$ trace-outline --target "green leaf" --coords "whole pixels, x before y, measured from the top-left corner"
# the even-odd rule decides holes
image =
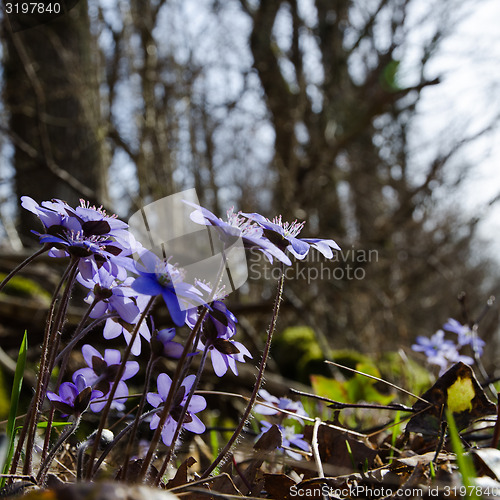
[[[347,393],[345,386],[345,382],[341,382],[321,375],[310,375],[311,384],[313,388],[313,392],[319,396],[326,397],[332,400],[346,403],[350,402]]]
[[[361,401],[385,405],[389,404],[394,399],[393,395],[386,395],[382,394],[374,387],[375,381],[372,379],[356,373],[354,376],[345,381],[340,381],[319,375],[311,375],[310,380],[315,394],[343,403],[357,403]],[[370,375],[381,377],[378,369],[373,365],[365,363],[357,363],[356,369]]]
[[[24,375],[24,371],[26,363],[27,349],[28,347],[27,332],[25,331],[19,352],[14,378],[11,396],[11,406],[8,418],[7,427],[7,437],[9,441],[7,456],[4,466],[3,473],[7,474],[9,470],[14,451],[16,426],[15,426],[20,394]],[[0,489],[5,485],[6,478],[2,477],[0,480]]]
[[[62,426],[72,425],[73,422],[52,422],[52,427],[64,427]],[[48,422],[44,421],[46,422],[39,422],[37,425],[37,427],[42,429],[47,428]]]
[[[464,454],[462,444],[452,411],[448,408],[446,408],[446,417],[448,425],[449,434],[453,450],[456,455],[456,460],[458,468],[462,477],[462,482],[465,487],[468,494],[467,498],[475,500],[480,500],[480,497],[477,495],[474,478],[476,477],[476,472],[470,455]]]

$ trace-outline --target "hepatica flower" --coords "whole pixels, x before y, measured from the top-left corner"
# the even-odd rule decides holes
[[[452,341],[445,338],[445,333],[443,330],[439,330],[431,337],[418,336],[416,340],[416,344],[412,345],[412,349],[417,352],[422,352],[426,355],[428,363],[438,365],[440,368],[440,376],[449,368],[450,364],[461,361],[467,364],[473,364],[473,359],[468,356],[462,355],[459,352],[459,347]]]
[[[297,420],[303,424],[304,422],[300,417],[302,416],[307,417],[308,416],[303,407],[302,403],[299,401],[292,401],[291,399],[284,397],[277,398],[264,389],[259,390],[259,395],[268,405],[257,404],[254,409],[255,412],[264,415],[274,415],[283,419],[288,418],[292,418]],[[280,411],[285,409],[287,413]]]
[[[478,357],[482,355],[485,342],[477,336],[477,332],[471,330],[471,328],[467,325],[463,325],[459,322],[453,318],[449,318],[447,322],[443,325],[443,329],[450,332],[457,334],[458,338],[457,339],[459,345],[461,346],[470,345],[474,352],[478,354]]]
[[[228,309],[223,302],[216,300],[211,303],[202,325],[201,339],[196,348],[203,350],[206,346],[210,352],[212,365],[215,373],[219,378],[227,372],[229,367],[235,375],[239,375],[236,362],[245,362],[245,357],[253,358],[246,347],[241,343],[232,339],[236,332],[236,325],[237,319]],[[198,318],[198,311],[192,310],[188,312],[187,323],[192,329],[195,325]]]
[[[181,326],[185,323],[186,317],[186,310],[202,304],[201,293],[193,286],[184,282],[182,276],[182,271],[167,261],[160,258],[150,251],[145,251],[141,256],[141,260],[143,264],[137,263],[137,270],[139,275],[132,284],[132,288],[137,292],[149,296],[154,296],[161,295],[163,298],[173,321],[177,326]]]
[[[242,213],[241,215],[255,222],[263,228],[264,235],[274,244],[283,251],[286,250],[290,251],[296,258],[301,260],[305,258],[311,247],[316,249],[327,258],[332,258],[333,254],[332,249],[341,250],[336,242],[330,239],[306,238],[297,238],[303,228],[305,222],[300,222],[294,221],[290,223],[283,221],[281,216],[275,217],[272,221],[257,213]]]
[[[130,323],[134,322],[140,312],[136,302],[137,293],[129,286],[133,283],[133,278],[126,278],[122,281],[117,280],[109,271],[105,266],[99,268],[94,264],[95,268],[92,276],[88,280],[81,276],[77,278],[80,283],[90,290],[85,302],[91,303],[97,301],[89,316],[95,319],[104,315],[104,314],[116,312],[124,321]]]
[[[181,356],[184,348],[180,343],[173,341],[176,333],[175,328],[166,328],[158,331],[155,337],[152,339],[151,344],[152,348],[157,355],[172,359],[179,359]]]
[[[147,303],[145,296],[140,296],[130,287],[135,278],[129,277],[122,280],[116,279],[107,266],[98,267],[96,263],[92,263],[92,275],[87,279],[80,275],[77,280],[90,290],[86,300],[89,304],[97,300],[89,316],[95,319],[109,313],[116,313],[119,317],[107,318],[104,329],[104,338],[109,339],[115,338],[123,334],[128,344],[131,339],[131,333]],[[152,336],[146,323],[142,322],[139,329],[139,334],[149,341]],[[132,348],[132,354],[137,355],[141,353],[141,342],[138,335]]]
[[[251,221],[240,213],[235,213],[231,210],[227,212],[227,222],[222,220],[210,211],[204,208],[189,202],[185,201],[185,203],[197,209],[191,215],[191,219],[195,222],[200,224],[214,227],[218,229],[220,239],[230,245],[236,238],[240,238],[243,242],[244,247],[248,249],[256,249],[265,254],[268,259],[272,262],[274,257],[280,261],[287,265],[291,265],[291,261],[284,251],[268,239],[261,227]]]
[[[87,410],[91,400],[102,397],[102,392],[98,390],[93,390],[83,375],[79,375],[74,378],[74,383],[69,382],[65,382],[60,385],[58,394],[51,391],[47,391],[47,397],[55,408],[62,412],[64,416],[70,415],[78,417]]]
[[[295,433],[295,427],[278,425],[282,438],[282,448],[286,454],[295,460],[301,460],[304,456],[300,453],[293,451],[292,447],[295,447],[307,452],[310,452],[310,446],[303,438],[303,434]],[[273,424],[266,421],[261,421],[261,433],[257,439],[261,437],[263,433],[269,431]]]
[[[106,339],[113,339],[123,335],[127,344],[130,344],[132,337],[132,333],[141,315],[149,301],[148,297],[139,294],[134,300],[139,312],[132,322],[128,322],[119,317],[112,317],[107,319],[103,331],[103,337]],[[136,356],[141,353],[141,341],[140,337],[142,337],[149,342],[151,338],[151,333],[146,321],[142,321],[138,331],[139,335],[137,335],[131,349],[131,353]]]
[[[172,442],[179,418],[189,393],[195,380],[195,375],[191,375],[185,378],[173,400],[169,415],[162,430],[162,440],[166,446],[170,446]],[[206,400],[201,396],[197,395],[193,395],[188,406],[182,426],[185,429],[196,434],[202,434],[205,430],[205,425],[195,414],[206,408]],[[172,382],[169,376],[162,372],[158,377],[157,382],[158,393],[147,393],[147,400],[153,407],[158,408],[166,401]],[[150,429],[157,429],[160,419],[157,413],[152,418],[150,424]]]
[[[93,257],[97,258],[104,262],[120,255],[129,255],[134,249],[130,248],[132,240],[128,235],[127,224],[113,216],[108,216],[102,208],[91,207],[82,200],[81,206],[74,209],[61,200],[44,201],[40,205],[28,196],[22,196],[21,201],[21,206],[39,217],[45,229],[45,233],[40,233],[33,231],[39,238],[39,242],[53,247],[48,254],[54,257],[62,257],[70,255],[82,259]]]
[[[77,370],[73,376],[75,380],[83,376],[87,383],[100,392],[104,398],[110,391],[121,363],[121,355],[120,351],[113,349],[106,349],[103,356],[93,347],[87,344],[82,347],[82,353],[88,367]],[[125,381],[134,376],[139,370],[139,364],[135,361],[127,361],[124,372],[121,379],[118,383],[111,409],[123,410],[126,406],[122,403],[128,396],[129,392]],[[101,411],[106,405],[105,401],[90,403],[91,410],[95,412]]]

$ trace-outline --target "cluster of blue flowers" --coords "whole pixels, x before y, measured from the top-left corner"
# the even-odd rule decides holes
[[[310,453],[310,445],[303,439],[304,435],[296,432],[296,426],[291,423],[294,421],[301,425],[305,425],[302,417],[308,417],[300,401],[294,401],[285,397],[277,397],[272,395],[264,389],[260,389],[259,394],[263,402],[258,404],[254,408],[255,413],[267,416],[273,418],[272,422],[265,420],[260,420],[261,430],[260,437],[271,428],[273,424],[277,426],[281,433],[282,439],[282,443],[281,447],[288,456],[295,460],[300,460],[304,455],[299,451]]]
[[[477,332],[473,331],[469,326],[463,325],[453,318],[449,318],[442,328],[430,337],[418,336],[415,344],[411,346],[414,351],[424,353],[427,358],[428,363],[440,366],[440,376],[453,364],[458,362],[462,362],[470,365],[474,363],[474,359],[467,355],[461,354],[460,350],[466,346],[470,346],[475,357],[479,357],[482,355],[485,342],[477,336]],[[457,336],[453,340],[445,337],[447,332]]]
[[[237,339],[237,319],[223,301],[224,297],[217,285],[199,281],[185,283],[183,269],[147,250],[131,234],[126,223],[82,201],[81,206],[73,208],[61,200],[44,201],[40,204],[25,195],[22,199],[22,206],[37,216],[43,224],[43,232],[34,232],[51,257],[69,257],[75,268],[74,280],[89,291],[85,300],[89,307],[85,321],[77,330],[78,342],[89,330],[88,325],[92,319],[95,325],[103,324],[103,337],[109,340],[123,336],[127,349],[125,355],[117,349],[105,349],[103,354],[88,342],[81,351],[87,366],[74,371],[70,381],[60,383],[56,391],[46,391],[46,395],[54,407],[64,415],[77,419],[88,409],[100,413],[106,408],[122,411],[129,392],[127,384],[139,371],[139,362],[126,359],[130,355],[138,356],[145,343],[151,347],[152,358],[190,359],[197,355],[210,356],[214,373],[221,378],[229,369],[237,376],[237,365],[252,357],[248,349]],[[246,248],[261,251],[272,264],[275,259],[285,265],[291,265],[290,255],[303,260],[313,247],[329,259],[340,248],[333,240],[298,238],[304,223],[286,223],[279,217],[271,221],[258,214],[228,212],[228,219],[224,221],[205,208],[193,205],[191,219],[197,223],[216,228],[221,239],[239,237]],[[165,372],[157,376],[157,392],[150,392],[145,388],[144,397],[153,409],[148,421],[152,430],[161,425],[161,437],[166,446],[174,446],[181,426],[192,433],[203,433],[206,427],[196,414],[206,407],[205,398],[194,393],[199,380],[199,375],[187,375],[188,364],[180,371],[182,377],[177,381]],[[148,316],[152,297],[162,298],[176,327],[156,330]],[[302,407],[288,400],[274,398],[264,391],[260,395],[271,404],[276,406],[276,410],[261,405],[255,410],[266,415],[276,414],[284,409],[295,414],[298,421],[305,414]],[[308,451],[309,445],[289,427],[280,425],[284,444]],[[178,328],[198,329],[191,347],[175,340]],[[168,415],[160,417],[164,405],[170,405]],[[286,450],[292,457],[299,458],[296,452]],[[263,431],[271,424],[262,422]]]

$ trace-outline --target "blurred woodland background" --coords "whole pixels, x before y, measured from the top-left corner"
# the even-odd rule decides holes
[[[310,325],[321,348],[351,348],[370,355],[409,347],[417,335],[431,335],[451,316],[463,322],[477,318],[489,297],[498,291],[499,266],[477,234],[478,223],[496,199],[483,199],[485,211],[472,216],[461,209],[462,201],[455,196],[475,166],[462,152],[495,130],[500,107],[478,128],[467,127],[471,116],[463,116],[445,129],[447,133],[430,138],[422,128],[420,103],[424,94],[447,77],[433,62],[457,25],[479,5],[475,0],[80,0],[69,13],[43,25],[13,33],[5,14],[2,20],[2,93],[0,107],[2,272],[7,271],[37,244],[30,230],[39,228],[33,214],[18,208],[19,196],[28,195],[39,201],[58,197],[74,205],[82,197],[126,219],[142,205],[194,186],[202,204],[222,217],[228,207],[307,221],[302,235],[335,239],[344,250],[333,263],[307,262],[308,267],[330,267],[331,279],[304,280],[299,274],[286,283],[284,312],[278,327]],[[250,274],[249,286],[228,298],[228,305],[238,316],[243,334],[254,339],[256,350],[267,325],[276,280]],[[17,346],[23,329],[43,328],[44,314],[15,312],[15,302],[3,300],[2,344]],[[479,333],[489,344],[487,366],[498,353],[498,312],[494,306],[481,322]],[[48,259],[30,274],[50,290]],[[456,299],[462,291],[466,294],[465,305]]]

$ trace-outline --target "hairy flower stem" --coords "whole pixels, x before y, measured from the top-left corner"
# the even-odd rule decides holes
[[[39,256],[48,251],[52,247],[48,245],[44,245],[42,248],[26,259],[21,263],[13,270],[8,274],[0,284],[0,292],[8,282],[19,272],[25,267]]]
[[[71,352],[71,349],[65,349],[55,357],[54,362],[54,366],[61,360],[61,364],[57,384],[58,385],[60,384],[64,375]],[[78,338],[80,333],[82,330],[85,323],[89,317],[91,312],[99,301],[98,299],[94,299],[87,309],[85,313],[77,327],[74,334],[73,333],[73,338]],[[61,356],[62,352],[65,352],[64,356]]]
[[[91,331],[100,324],[109,318],[119,317],[118,313],[108,313],[97,319],[91,323],[84,329],[79,332],[80,333],[75,333],[70,341],[60,352],[55,358],[54,365],[56,365],[65,357],[69,356],[69,354],[72,350],[75,345],[79,342]]]
[[[284,266],[282,263],[281,270],[281,275],[278,287],[277,295],[275,300],[271,322],[268,330],[266,342],[262,356],[256,381],[251,395],[244,413],[235,431],[220,453],[201,477],[201,479],[207,478],[225,457],[242,431],[247,422],[257,397],[263,381],[264,373],[268,358],[273,335],[276,325],[283,293],[284,279]]]
[[[97,472],[97,468],[94,467],[94,461],[96,457],[97,451],[103,430],[105,427],[110,408],[120,381],[124,373],[128,359],[131,353],[132,347],[139,332],[140,327],[145,318],[149,314],[156,299],[156,297],[151,297],[134,328],[128,345],[125,351],[114,381],[111,387],[105,406],[102,411],[99,425],[94,439],[94,443],[92,447],[86,476],[89,481],[95,472]]]
[[[176,370],[173,377],[171,386],[162,411],[158,425],[154,433],[140,473],[140,479],[143,479],[147,474],[154,454],[158,445],[163,427],[168,417],[175,394],[176,394],[180,384],[180,378],[185,362],[194,340],[208,311],[208,307],[204,306],[192,331],[191,332],[185,345],[182,353],[177,363]]]
[[[188,338],[180,358],[179,358],[168,395],[165,401],[164,408],[161,414],[158,425],[155,431],[139,475],[139,479],[142,480],[146,477],[152,460],[160,439],[162,430],[169,415],[171,408],[172,402],[176,394],[181,383],[182,375],[186,369],[186,360],[192,346],[197,346],[193,343],[199,334],[203,322],[208,312],[208,305],[205,305],[199,315],[197,321]],[[224,258],[222,259],[215,285],[212,289],[207,303],[209,304],[213,299],[217,289],[222,279],[226,263],[226,259],[223,251]]]
[[[205,364],[209,349],[209,345],[207,345],[204,350],[196,376],[195,380],[182,408],[172,440],[172,443],[168,449],[168,451],[161,468],[155,480],[155,486],[159,486],[161,479],[163,476],[169,463],[182,427],[190,402],[199,383]]]
[[[47,426],[45,432],[45,439],[42,454],[42,460],[44,460],[47,452],[50,441],[50,437],[52,429],[52,425],[55,409],[52,407],[47,420]],[[76,329],[74,336],[77,337],[79,333],[82,329],[90,314],[93,309],[98,302],[95,298],[94,301],[90,304]],[[56,384],[57,388],[61,383],[66,370],[67,365],[71,351],[66,351],[67,353],[62,360]],[[51,371],[60,358],[59,353],[51,364]],[[52,353],[56,354],[59,349],[54,349]]]
[[[56,454],[60,448],[69,437],[75,432],[79,425],[81,420],[81,414],[75,418],[73,423],[65,428],[61,434],[59,438],[50,451],[47,457],[43,462],[40,467],[38,474],[36,478],[36,482],[38,486],[42,486],[45,480],[45,477],[52,462]]]
[[[59,350],[61,332],[66,316],[72,289],[75,282],[78,271],[76,263],[68,278],[67,283],[61,301],[56,318],[52,327],[51,337],[48,343],[50,347],[48,361],[43,382],[42,394],[44,395],[49,385],[51,376],[54,366],[56,354]],[[44,460],[48,449],[54,412],[54,407],[50,411],[45,432],[45,439],[41,459]],[[56,385],[59,386],[62,379],[63,374],[60,371]]]
[[[31,474],[32,455],[37,425],[41,407],[43,403],[46,374],[50,358],[50,352],[53,346],[53,335],[54,329],[52,327],[57,321],[52,322],[56,304],[60,291],[64,283],[68,281],[76,268],[77,261],[71,260],[62,277],[54,293],[50,307],[43,341],[40,364],[35,393],[30,406],[29,416],[26,420],[21,433],[15,455],[16,460],[13,460],[11,469],[13,473],[16,469],[20,454],[25,438],[27,438],[26,451],[26,456],[24,464],[23,473],[27,475]],[[68,291],[68,286],[64,292]]]
[[[125,453],[125,457],[121,474],[121,478],[126,478],[128,465],[131,456],[132,448],[140,421],[140,418],[146,402],[147,393],[150,383],[154,366],[158,359],[152,349],[146,370],[144,387],[138,407],[135,418],[133,422],[130,436]]]

